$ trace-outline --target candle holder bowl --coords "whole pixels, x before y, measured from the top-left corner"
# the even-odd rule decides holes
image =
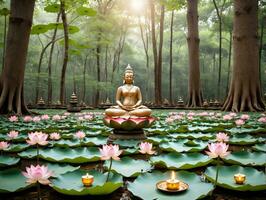
[[[179,187],[179,188],[175,190],[176,189],[167,189],[167,182],[165,181],[160,181],[156,183],[156,188],[161,191],[163,192],[172,193],[182,192],[188,189],[189,187],[189,185],[188,184],[181,181],[180,180]]]

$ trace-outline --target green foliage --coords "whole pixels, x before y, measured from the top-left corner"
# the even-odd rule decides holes
[[[105,182],[107,175],[107,173],[103,174],[99,172],[94,170],[90,171],[82,170],[79,169],[72,172],[69,172],[62,175],[53,181],[52,188],[61,193],[69,195],[106,195],[111,193],[118,189],[118,188],[122,186],[123,182],[121,176],[116,174],[110,174],[109,182]],[[82,183],[81,178],[84,174],[85,176],[87,172],[88,173],[94,176],[94,181],[92,186],[90,187],[84,187]]]
[[[235,165],[231,166],[220,166],[219,172],[219,176],[218,180],[217,185],[221,187],[233,190],[242,191],[254,191],[265,190],[266,188],[266,183],[265,174],[262,172],[250,167],[243,167]],[[210,166],[212,167],[208,167],[205,173],[207,179],[213,182],[215,181],[216,171],[216,167],[214,166]],[[236,184],[233,177],[236,173],[240,173],[246,175],[246,179],[245,184],[242,185]]]
[[[120,174],[125,177],[137,177],[139,174],[144,173],[150,170],[151,170],[151,166],[147,161],[141,160],[136,160],[129,157],[124,157],[117,161],[113,160],[112,167],[112,171],[114,171],[119,174]],[[110,161],[106,161],[104,165],[105,168],[108,169],[110,165]]]
[[[2,8],[1,10],[0,8],[0,15],[3,16],[8,16],[10,14],[10,10],[6,8]]]
[[[212,158],[211,160],[208,156],[200,154],[201,153],[188,153],[184,154],[176,153],[170,153],[168,154],[163,154],[159,156],[153,157],[151,159],[152,164],[156,166],[156,167],[172,169],[190,169],[198,167],[205,166],[212,162]]]
[[[160,181],[170,179],[170,172],[163,173],[159,171],[154,171],[151,173],[145,173],[139,176],[133,183],[129,183],[128,188],[134,195],[142,199],[149,200],[155,199],[166,200],[172,200],[177,199],[183,200],[194,199],[198,199],[202,198],[206,196],[213,190],[213,186],[209,183],[201,182],[200,177],[194,173],[189,172],[185,171],[178,171],[176,175],[177,175],[178,179],[185,182],[185,183],[189,184],[189,189],[186,191],[175,195],[171,195],[162,192],[156,189],[156,183]]]
[[[55,13],[59,13],[60,9],[60,4],[58,4],[54,3],[56,4],[51,4],[46,6],[44,9],[46,12]]]
[[[81,6],[83,7],[76,8],[78,9],[76,10],[79,15],[84,16],[90,16],[91,17],[96,15],[97,13],[97,11],[91,8],[85,7]]]

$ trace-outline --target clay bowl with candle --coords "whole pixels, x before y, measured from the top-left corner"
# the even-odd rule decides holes
[[[176,178],[175,172],[173,171],[172,170],[171,177],[171,178],[165,181],[161,181],[156,184],[157,189],[158,189],[165,192],[180,192],[188,189],[189,185],[177,179]]]
[[[82,176],[82,182],[85,187],[90,187],[92,184],[94,180],[94,178],[91,174],[90,176],[88,173],[86,175]]]
[[[237,173],[239,174],[235,174],[234,177],[234,179],[236,184],[242,184],[240,185],[244,184],[245,180],[246,180],[246,176],[243,174]]]

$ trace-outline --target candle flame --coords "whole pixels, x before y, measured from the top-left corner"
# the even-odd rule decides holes
[[[176,179],[176,176],[175,171],[172,171],[171,174],[171,179],[174,180]]]

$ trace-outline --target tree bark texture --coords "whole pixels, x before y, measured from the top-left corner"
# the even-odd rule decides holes
[[[53,56],[54,48],[57,32],[58,27],[56,26],[53,33],[52,39],[53,43],[51,45],[49,57],[48,66],[48,93],[47,102],[49,106],[52,102],[52,60]],[[59,12],[57,15],[56,23],[58,23],[59,22],[61,13]]]
[[[221,18],[222,11],[222,7],[220,11],[219,10],[217,5],[216,0],[213,0],[213,1],[215,8],[219,23],[219,59],[218,70],[218,74],[217,91],[217,97],[219,101],[220,99],[221,83],[221,73],[222,57],[222,16]]]
[[[11,0],[11,13],[9,21],[9,26],[7,36],[7,43],[5,57],[5,62],[3,70],[0,79],[0,114],[15,113],[19,115],[24,114],[28,114],[29,112],[26,105],[24,101],[23,87],[24,81],[24,76],[27,53],[31,28],[35,1],[33,0]]]
[[[158,54],[157,66],[158,68],[157,86],[158,86],[157,90],[158,94],[157,93],[158,98],[157,102],[160,106],[162,103],[162,59],[163,45],[164,27],[164,21],[165,9],[164,5],[161,5],[160,25],[159,43]]]
[[[233,22],[234,26],[233,31],[233,72],[230,87],[229,93],[225,102],[223,106],[222,110],[229,111],[237,112],[248,111],[261,111],[265,110],[265,106],[262,99],[261,94],[261,90],[259,80],[259,58],[258,15],[258,1],[254,0],[234,0],[234,17]]]
[[[6,32],[7,28],[7,17],[5,14],[4,19],[4,30],[3,45],[3,50],[2,65],[2,69],[3,69],[5,61],[5,57],[6,43],[6,34],[7,30]]]
[[[61,0],[60,2],[60,6],[61,16],[63,24],[64,32],[64,56],[62,69],[61,73],[60,88],[60,101],[63,106],[65,103],[65,77],[68,61],[68,54],[69,44],[68,27],[66,15],[65,8],[65,4],[64,0]]]
[[[170,48],[170,53],[169,58],[170,56],[169,63],[169,101],[171,105],[173,104],[172,89],[172,79],[173,63],[173,57],[172,53],[173,47],[173,28],[174,14],[174,10],[172,10],[171,13],[170,31],[170,42],[169,46],[170,44],[169,50]]]
[[[198,28],[198,0],[187,0],[187,18],[188,34],[187,41],[188,45],[189,63],[189,73],[188,94],[188,99],[187,106],[190,107],[199,107],[201,106],[203,101],[201,88],[200,83],[200,78],[199,57],[199,41],[200,43]]]

